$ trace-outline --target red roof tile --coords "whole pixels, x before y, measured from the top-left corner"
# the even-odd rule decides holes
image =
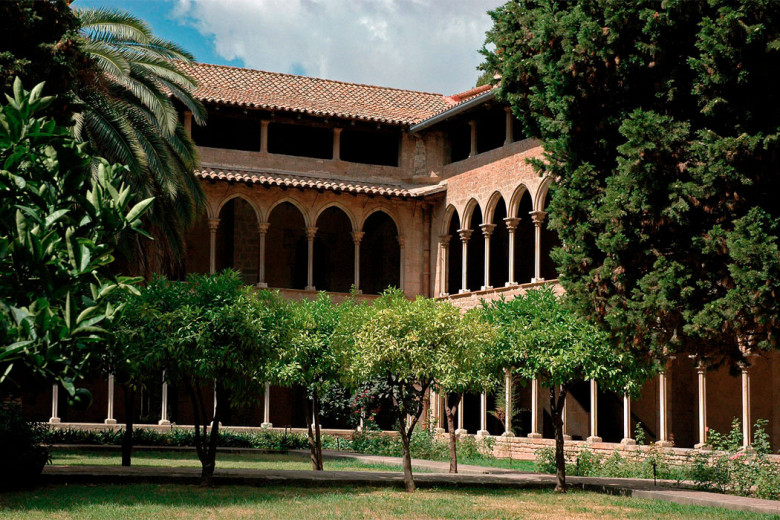
[[[200,83],[195,90],[195,95],[200,101],[273,110],[286,110],[314,115],[340,117],[393,124],[414,124],[450,107],[455,100],[446,98],[438,94],[342,82],[330,80],[210,64],[195,63],[180,66]]]

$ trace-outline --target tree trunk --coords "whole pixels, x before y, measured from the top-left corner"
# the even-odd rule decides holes
[[[566,396],[566,388],[561,386],[559,395],[556,400],[555,390],[554,386],[550,388],[550,398],[555,440],[556,483],[555,492],[562,493],[566,492],[566,465],[564,450],[563,425],[562,415],[563,407]]]
[[[133,443],[134,409],[134,398],[135,394],[133,388],[126,383],[123,387],[125,410],[125,431],[122,440],[122,445],[121,449],[122,455],[122,460],[121,465],[124,467],[130,467],[131,463]]]
[[[317,459],[317,470],[322,472],[324,468],[323,463],[320,417],[320,406],[319,397],[316,389],[314,392],[313,406],[314,412],[313,420],[314,418],[315,444],[315,448]]]
[[[449,473],[457,473],[457,437],[455,433],[455,411],[457,408],[460,401],[460,395],[456,393],[455,402],[450,404],[449,394],[445,394],[445,412],[447,420],[449,439],[450,464]]]
[[[319,471],[318,457],[313,425],[313,405],[309,404],[313,401],[306,399],[305,402],[306,404],[305,408],[308,442],[310,450],[310,458],[312,465],[312,471]]]
[[[412,468],[410,446],[410,440],[406,431],[406,426],[402,423],[399,433],[402,441],[402,456],[405,488],[407,492],[414,492],[416,488],[412,472]]]
[[[207,448],[205,451],[205,460],[202,465],[201,484],[210,488],[213,482],[213,476],[216,465],[216,457],[219,433],[219,413],[216,413],[213,419]],[[219,401],[222,399],[218,399],[218,403],[217,408],[219,408]]]

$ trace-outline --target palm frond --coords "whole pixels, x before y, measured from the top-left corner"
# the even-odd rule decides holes
[[[117,83],[125,88],[127,88],[134,97],[151,111],[158,123],[161,131],[166,134],[172,134],[178,122],[178,115],[174,106],[170,99],[159,87],[153,79],[143,73],[143,70],[136,70],[137,66],[135,64],[131,64],[132,73],[128,76],[124,76],[118,79]]]
[[[99,69],[105,73],[118,78],[130,73],[130,65],[123,55],[120,51],[102,42],[86,40],[82,44],[82,50],[92,58]]]
[[[201,102],[192,95],[191,91],[183,89],[178,85],[163,78],[158,77],[157,80],[163,86],[169,90],[173,96],[186,106],[193,115],[195,122],[200,125],[205,125],[207,118],[207,111]]]
[[[75,10],[81,24],[81,30],[93,41],[117,39],[122,40],[129,40],[141,43],[149,43],[153,37],[152,29],[145,21],[126,12],[114,9],[104,8],[86,8]]]

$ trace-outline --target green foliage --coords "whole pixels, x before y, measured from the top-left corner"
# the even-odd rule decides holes
[[[596,320],[622,347],[666,354],[669,350],[742,359],[744,348],[775,348],[780,319],[780,233],[780,208],[774,196],[780,191],[780,112],[777,85],[780,74],[780,3],[771,0],[643,1],[604,0],[590,1],[521,0],[509,2],[490,13],[495,22],[486,39],[484,68],[501,76],[500,98],[511,104],[527,135],[542,139],[545,160],[534,162],[539,172],[555,179],[550,206],[550,224],[564,244],[553,252],[561,283],[578,310]]]
[[[38,115],[53,99],[41,96],[44,85],[40,84],[28,93],[17,78],[12,96],[0,111],[0,228],[0,383],[8,376],[16,365],[33,372],[60,379],[67,390],[73,392],[71,378],[79,374],[97,344],[105,338],[104,322],[118,310],[107,299],[112,292],[131,290],[132,279],[114,276],[110,269],[118,233],[141,233],[140,219],[150,204],[151,198],[131,205],[131,190],[120,183],[122,169],[86,153],[85,146],[77,143],[66,128]]]
[[[28,421],[24,416],[20,406],[15,405],[0,406],[0,459],[3,463],[4,470],[0,473],[0,489],[15,486],[31,484],[41,472],[45,464],[50,461],[49,451],[46,445],[45,427],[39,423]]]
[[[398,457],[402,455],[403,449],[400,437],[378,432],[358,432],[353,435],[351,447],[355,452],[367,454]],[[410,443],[411,457],[427,460],[442,461],[449,460],[449,448],[448,443],[437,439],[435,435],[426,430],[418,430],[412,435]],[[464,458],[477,464],[479,460],[493,460],[492,449],[495,441],[490,438],[478,438],[470,436],[461,436],[457,441],[459,454]]]

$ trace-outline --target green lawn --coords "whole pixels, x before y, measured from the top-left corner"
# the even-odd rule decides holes
[[[228,469],[289,470],[311,470],[311,464],[308,458],[300,455],[253,453],[241,454],[217,453],[217,468]],[[117,452],[78,450],[54,450],[52,454],[53,464],[60,465],[121,465],[121,455]],[[195,452],[160,452],[138,451],[133,454],[132,462],[133,466],[202,467]],[[333,459],[325,458],[324,463],[324,470],[365,471],[401,471],[400,465],[380,464],[371,464],[349,459]],[[424,472],[424,469],[415,469],[419,472]]]
[[[193,486],[137,484],[121,486],[117,485],[89,486],[78,485],[45,487],[30,491],[0,494],[0,518],[8,520],[51,519],[133,519],[138,518],[191,519],[219,519],[252,518],[292,520],[303,519],[433,519],[501,519],[520,518],[532,520],[553,518],[557,520],[580,519],[595,520],[600,518],[681,520],[766,519],[771,517],[724,510],[578,492],[559,495],[544,491],[488,490],[463,489],[453,490],[434,489],[408,494],[400,490],[353,487],[304,488],[228,486],[209,489]]]

